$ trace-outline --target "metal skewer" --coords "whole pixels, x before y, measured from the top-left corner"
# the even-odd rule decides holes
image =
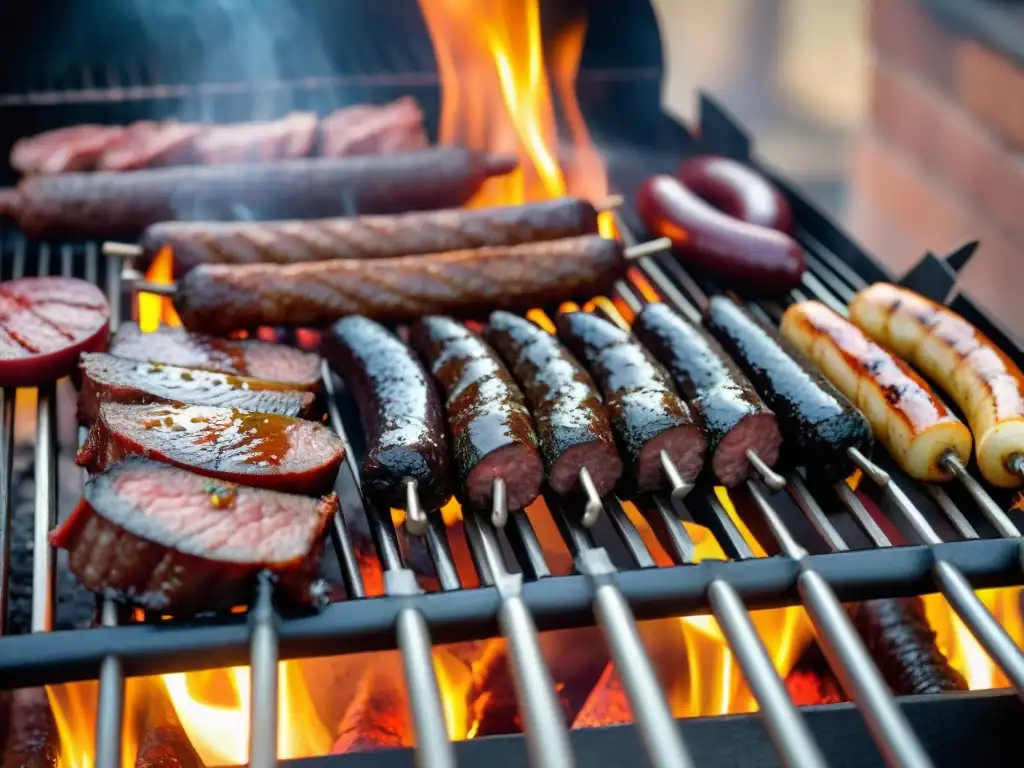
[[[131,259],[140,257],[144,254],[144,250],[140,245],[127,243],[107,241],[102,244],[101,250],[104,256],[115,257],[125,259]]]
[[[940,459],[940,463],[955,476],[975,502],[985,516],[993,525],[1003,538],[1016,538],[1021,536],[1021,532],[1008,517],[1005,512],[991,497],[987,492],[966,470],[955,453],[949,451]]]
[[[263,571],[260,575],[255,603],[250,607],[250,669],[252,694],[250,708],[249,761],[250,768],[274,768],[277,764],[278,694],[278,642],[272,598],[274,576],[269,571]]]
[[[662,450],[659,454],[659,458],[664,472],[671,486],[671,498],[675,500],[680,500],[686,497],[693,490],[694,485],[684,481],[673,461],[666,451]]]
[[[1012,456],[1008,463],[1011,470],[1012,471],[1017,474],[1024,480],[1024,454],[1017,454]]]
[[[428,520],[426,515],[421,506],[418,494],[417,481],[414,479],[408,479],[405,484],[406,494],[406,511],[405,526],[409,533],[413,535],[421,535],[425,533],[428,527]]]
[[[578,477],[580,484],[586,495],[587,499],[581,521],[584,527],[592,527],[599,517],[603,509],[603,504],[588,469],[584,467],[579,470]]]
[[[745,454],[752,467],[758,472],[762,479],[769,488],[775,491],[780,491],[786,488],[787,483],[786,478],[776,472],[752,449],[747,449]]]
[[[494,526],[499,529],[503,528],[507,521],[508,513],[507,506],[506,485],[503,478],[495,478],[492,482],[492,492],[491,521]]]

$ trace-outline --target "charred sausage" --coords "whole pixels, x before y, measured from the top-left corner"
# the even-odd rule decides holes
[[[597,211],[587,202],[575,197],[521,205],[476,209],[451,209],[384,216],[362,216],[303,221],[239,222],[162,222],[146,228],[140,243],[150,257],[166,245],[172,248],[177,273],[183,274],[197,265],[210,263],[233,264],[275,263],[281,264],[339,259],[377,259],[497,246],[510,246],[597,233]]]
[[[348,260],[286,265],[204,265],[192,270],[179,282],[174,304],[186,327],[221,334],[262,325],[322,326],[348,315],[362,315],[379,320],[400,320],[438,313],[469,315],[495,309],[522,310],[598,293],[610,287],[627,266],[621,243],[595,235],[551,241],[373,261]]]
[[[765,402],[776,414],[783,437],[783,450],[795,464],[806,465],[813,461],[813,468],[833,479],[841,479],[853,473],[854,465],[847,452],[851,447],[870,457],[873,446],[871,428],[864,416],[796,350],[778,338],[775,332],[756,321],[729,298],[719,296],[711,298],[704,324],[743,370]]]
[[[710,468],[719,482],[730,488],[746,478],[750,467],[747,451],[752,449],[769,467],[777,461],[781,445],[781,436],[774,414],[762,401],[748,380],[715,340],[703,330],[695,327],[664,303],[647,305],[636,318],[632,329],[637,337],[670,373],[679,390],[701,416],[711,458]]]
[[[793,226],[792,210],[783,196],[767,179],[749,167],[731,158],[707,155],[693,158],[685,162],[678,171],[678,178],[688,189],[710,204],[731,216],[747,223],[789,233]]]
[[[638,213],[650,232],[671,238],[676,253],[683,261],[733,284],[764,292],[781,292],[798,285],[805,267],[803,252],[799,244],[785,233],[742,221],[718,210],[689,190],[678,179],[660,174],[651,178],[640,187],[637,196]]]
[[[667,487],[660,457],[662,450],[666,452],[685,482],[692,482],[701,471],[707,445],[686,404],[673,390],[665,371],[632,335],[606,320],[584,312],[561,314],[556,321],[559,335],[571,350],[585,362],[602,392],[620,448],[624,451],[636,488],[641,491],[656,491]]]
[[[538,496],[543,478],[543,467],[532,422],[522,393],[497,355],[481,338],[453,319],[435,316],[421,319],[411,328],[410,341],[444,391],[446,412],[456,466],[469,504],[479,508],[492,503],[492,481],[499,478],[505,481],[508,508],[519,509],[531,503]]]
[[[387,213],[462,205],[489,177],[510,172],[516,165],[511,157],[475,153],[455,147],[443,147],[397,155],[286,159],[262,163],[210,166],[186,166],[122,172],[71,173],[29,177],[21,182],[13,195],[4,195],[2,209],[31,237],[55,236],[96,238],[136,234],[153,223],[169,220],[193,220],[314,218],[350,213]]]
[[[972,441],[970,431],[949,409],[921,377],[866,336],[861,330],[818,301],[806,301],[790,306],[785,312],[780,328],[783,337],[815,363],[825,376],[865,414],[876,436],[908,475],[923,481],[933,482],[951,479],[951,473],[942,465],[942,458],[951,451],[965,464],[969,461]]]
[[[576,487],[580,469],[588,468],[599,495],[603,496],[611,491],[621,476],[623,467],[614,442],[607,413],[594,381],[567,349],[552,336],[528,320],[499,310],[491,314],[485,337],[506,363],[522,388],[534,419],[550,486],[559,494],[566,494]]]
[[[426,509],[439,509],[453,495],[443,412],[435,385],[415,355],[398,337],[382,326],[364,317],[349,317],[335,323],[323,337],[322,351],[334,369],[343,379],[357,402],[368,444],[362,472],[363,488],[391,507],[405,508],[406,503],[406,482],[414,479],[422,503]]]
[[[1010,466],[1016,458],[1024,455],[1024,376],[1019,367],[988,338],[956,313],[917,294],[894,285],[881,283],[870,286],[857,294],[850,306],[851,319],[873,339],[915,365],[952,397],[966,417],[974,437],[979,470],[988,482],[1001,487],[1014,487],[1021,485],[1021,478]]]

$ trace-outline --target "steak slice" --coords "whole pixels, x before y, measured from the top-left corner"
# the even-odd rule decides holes
[[[84,497],[68,519],[50,534],[51,545],[68,550],[70,569],[84,586],[95,592],[151,610],[180,615],[225,609],[247,602],[254,579],[262,569],[269,569],[279,577],[278,594],[304,604],[314,604],[313,587],[327,523],[339,508],[334,493],[319,499],[245,487],[207,478],[175,467],[135,458],[89,478],[85,483]]]
[[[141,456],[181,467],[203,475],[242,484],[292,493],[321,494],[331,490],[345,452],[344,444],[336,434],[322,424],[280,415],[207,406],[129,405],[109,403],[100,406],[99,415],[75,461],[93,473],[98,473],[129,457]]]
[[[111,342],[109,350],[112,355],[141,361],[166,364],[249,377],[288,384],[294,389],[315,390],[320,386],[322,367],[321,359],[317,354],[308,353],[283,345],[256,339],[234,340],[189,333],[183,329],[166,325],[151,333],[143,333],[137,324],[126,324],[121,326]]]
[[[101,403],[141,404],[200,405],[227,407],[293,417],[307,417],[313,410],[315,399],[312,393],[292,390],[287,384],[164,364],[143,362],[100,353],[86,353],[81,355],[79,367],[83,377],[78,402],[78,419],[87,426],[96,421]]]
[[[96,160],[96,169],[102,171],[126,171],[161,166],[187,164],[196,161],[195,143],[206,127],[202,124],[179,123],[174,121],[161,122],[139,121],[126,127],[117,139],[108,145]]]
[[[384,105],[357,105],[340,108],[320,121],[320,155],[331,157],[370,154],[387,155],[427,148],[429,141],[424,126],[424,114],[418,103],[411,97],[406,96]]]
[[[14,143],[9,158],[11,167],[25,175],[82,171],[93,170],[100,155],[123,134],[124,128],[120,126],[87,124],[56,129],[20,139]]]
[[[316,142],[319,122],[315,112],[293,112],[280,120],[211,126],[196,140],[196,149],[200,163],[209,165],[267,161],[278,159],[306,157],[311,154]]]

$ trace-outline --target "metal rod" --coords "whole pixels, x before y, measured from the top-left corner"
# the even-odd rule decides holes
[[[406,510],[405,525],[407,530],[410,534],[419,536],[425,533],[428,527],[428,522],[427,517],[421,506],[418,494],[417,483],[416,479],[410,479],[405,482],[406,498]]]
[[[249,767],[254,768],[275,768],[277,763],[278,697],[278,643],[272,599],[273,587],[273,576],[265,571],[260,574],[256,600],[250,611],[250,654],[251,694],[249,748]]]
[[[660,237],[634,246],[630,246],[624,249],[624,256],[627,261],[632,261],[657,254],[672,248],[671,240],[666,237]]]
[[[639,568],[655,567],[656,563],[639,532],[633,524],[623,508],[619,499],[614,496],[609,496],[607,508],[607,519],[625,546],[635,566]]]
[[[581,521],[585,527],[592,527],[599,517],[603,507],[602,501],[587,467],[579,469],[578,478],[581,486],[586,496],[586,501],[583,515]]]
[[[0,426],[0,472],[2,476],[0,487],[0,636],[7,634],[7,626],[12,525],[14,512],[13,485],[14,410],[16,394],[16,389],[12,387],[4,387],[0,393],[2,400],[2,426]]]
[[[443,517],[439,514],[428,516],[428,524],[425,538],[430,556],[434,564],[438,580],[442,590],[449,591],[461,589],[461,584],[459,574],[452,553],[446,533],[446,527]]]
[[[659,454],[659,458],[664,472],[671,486],[671,498],[678,500],[685,498],[687,494],[693,490],[693,485],[684,481],[673,461],[666,451],[662,450]]]
[[[54,552],[48,541],[49,532],[56,526],[56,469],[54,437],[55,411],[55,394],[53,384],[38,389],[38,399],[35,453],[35,490],[34,545],[32,590],[32,632],[50,632],[53,627],[55,599],[55,563]]]
[[[775,491],[780,491],[786,488],[787,482],[785,478],[776,472],[751,448],[746,450],[745,454],[751,465],[769,488]]]
[[[813,768],[826,766],[824,757],[811,735],[810,731],[794,705],[784,684],[774,666],[747,610],[733,587],[724,580],[718,579],[711,583],[708,590],[708,598],[714,615],[735,655],[763,716],[769,736],[784,766],[788,768]]]
[[[1012,457],[1008,463],[1011,470],[1012,471],[1020,476],[1023,482],[1024,480],[1024,454],[1017,454]]]
[[[609,212],[621,207],[624,203],[624,196],[617,194],[611,194],[595,206],[595,210],[600,213]]]
[[[125,683],[121,659],[115,655],[108,655],[103,660],[100,667],[97,707],[97,721],[95,741],[95,765],[99,768],[120,768],[122,740]],[[117,626],[117,606],[111,599],[103,599],[101,613],[101,624],[105,627]]]
[[[923,543],[929,545],[942,544],[942,540],[918,508],[884,470],[869,459],[856,449],[851,449],[847,452],[864,474],[883,489],[911,525]]]
[[[140,257],[144,254],[144,250],[141,245],[136,244],[108,241],[102,244],[101,250],[104,255],[121,259],[131,259]]]
[[[501,529],[505,526],[508,514],[506,492],[506,485],[504,479],[500,478],[493,478],[492,487],[491,523],[497,528]]]
[[[795,470],[786,475],[791,489],[791,497],[815,529],[833,549],[841,551],[847,550],[848,546],[801,479]]]
[[[950,452],[945,455],[941,461],[945,468],[952,472],[978,506],[982,513],[996,529],[1000,536],[1007,538],[1020,538],[1021,532],[1009,518],[1005,511],[995,502],[984,488],[967,471],[954,453]]]
[[[416,755],[415,762],[418,768],[455,768],[456,762],[453,748],[446,729],[443,706],[433,666],[430,635],[424,617],[415,608],[405,608],[398,615],[396,628],[398,644],[400,648],[416,738]]]
[[[845,481],[838,481],[834,487],[841,501],[851,513],[858,524],[876,547],[891,547],[891,541],[865,507],[861,501]]]
[[[173,283],[168,284],[155,282],[144,280],[133,280],[133,289],[138,292],[150,293],[163,296],[174,297],[177,292],[177,286]]]

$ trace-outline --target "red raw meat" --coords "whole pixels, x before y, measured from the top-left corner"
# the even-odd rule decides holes
[[[426,148],[429,142],[423,126],[423,111],[412,97],[403,97],[383,106],[359,105],[338,109],[320,122],[320,155],[330,157],[369,154],[392,154]]]
[[[61,128],[18,140],[13,146],[10,153],[10,164],[16,170],[26,175],[83,171],[93,170],[97,160],[104,150],[121,137],[125,130],[122,126],[88,124]]]
[[[100,352],[106,349],[108,338],[109,307],[103,293],[93,285],[73,278],[46,277],[23,279],[0,284],[0,386],[38,386],[73,373],[82,352]]]
[[[209,165],[252,162],[311,156],[317,138],[318,118],[314,112],[294,112],[281,119],[273,121],[209,126],[196,141],[197,162]]]
[[[103,171],[123,171],[162,166],[188,164],[196,161],[196,141],[208,127],[202,124],[192,124],[168,122],[139,121],[128,126],[116,140],[108,146],[97,159],[96,169]]]

